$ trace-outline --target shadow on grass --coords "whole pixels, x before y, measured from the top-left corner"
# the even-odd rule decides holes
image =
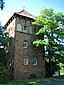
[[[0,82],[2,83],[0,85],[31,85],[32,84],[33,85],[39,83],[51,81],[53,80],[54,81],[58,79],[64,79],[64,74],[63,76],[55,77],[45,78],[39,79],[35,79],[23,80],[18,80],[14,81],[16,80],[6,82],[4,83]]]

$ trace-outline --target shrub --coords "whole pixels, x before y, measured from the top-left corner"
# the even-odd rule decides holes
[[[29,79],[34,79],[38,77],[33,73],[31,74],[30,75]]]
[[[8,72],[7,68],[2,64],[0,64],[0,82],[4,82],[7,81],[8,77],[8,75],[7,77]]]

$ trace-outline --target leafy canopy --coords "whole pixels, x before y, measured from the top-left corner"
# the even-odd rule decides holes
[[[39,45],[38,44],[44,44],[44,45],[47,45],[49,46],[52,45],[51,49],[52,47],[56,49],[57,46],[60,45],[63,46],[62,42],[63,43],[64,40],[64,16],[63,13],[58,12],[58,13],[54,13],[53,9],[50,8],[49,9],[45,9],[41,11],[40,16],[37,17],[35,17],[35,22],[33,22],[34,25],[36,25],[40,27],[40,29],[38,30],[38,32],[36,33],[36,35],[43,34],[44,36],[47,36],[47,42],[44,37],[44,40],[41,39],[39,40],[38,38],[36,41],[33,42],[33,44]],[[54,46],[54,47],[53,46]]]
[[[60,12],[56,13],[54,13],[54,10],[50,8],[46,9],[46,8],[41,11],[39,16],[35,17],[35,22],[32,23],[40,28],[36,33],[35,35],[42,35],[40,34],[44,35],[42,37],[44,36],[44,38],[37,39],[32,43],[35,44],[38,46],[41,45],[44,45],[45,51],[45,59],[48,60],[49,64],[51,60],[52,61],[57,63],[55,64],[57,64],[61,63],[59,62],[64,63],[64,14]]]

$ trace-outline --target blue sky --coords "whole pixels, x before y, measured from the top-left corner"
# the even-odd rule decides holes
[[[5,0],[5,6],[2,12],[0,9],[0,20],[3,26],[13,14],[14,12],[18,12],[22,10],[25,5],[25,10],[26,10],[36,16],[39,15],[40,11],[44,8],[42,7],[49,8],[53,8],[54,10],[54,12],[63,12],[64,14],[64,0]]]

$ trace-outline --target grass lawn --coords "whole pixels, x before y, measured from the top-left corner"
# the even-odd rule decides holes
[[[45,82],[53,80],[62,79],[64,78],[64,76],[59,76],[61,77],[54,77],[48,78],[36,79],[32,79],[26,80],[22,80],[10,81],[4,84],[5,83],[1,84],[0,85],[21,85],[25,84],[23,85],[30,84],[28,85],[33,84],[44,82]]]

